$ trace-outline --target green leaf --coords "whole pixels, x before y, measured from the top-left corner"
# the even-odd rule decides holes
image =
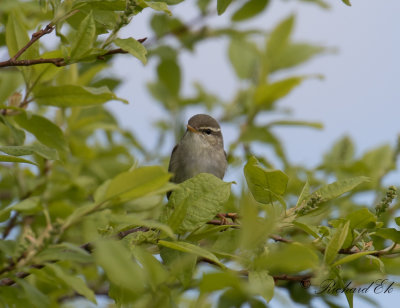
[[[150,220],[139,218],[137,214],[129,214],[117,215],[115,214],[110,217],[110,221],[115,223],[119,225],[118,231],[123,231],[131,228],[135,226],[146,227],[150,229],[157,229],[164,232],[167,235],[173,239],[177,238],[176,237],[172,230],[169,226],[159,222],[155,220]]]
[[[135,246],[131,249],[134,255],[134,256],[140,263],[143,267],[147,275],[148,279],[154,290],[156,290],[158,285],[162,284],[168,279],[169,275],[163,265],[151,254],[144,249],[138,246]]]
[[[337,170],[339,167],[349,165],[353,161],[355,152],[355,148],[353,143],[350,137],[344,135],[340,140],[336,141],[331,149],[328,153],[324,155],[324,165],[323,163],[324,168],[328,169],[327,171],[333,170]]]
[[[18,157],[7,155],[0,155],[0,162],[7,162],[24,163],[29,163],[27,164],[38,165],[34,162],[30,161],[29,160]]]
[[[21,286],[25,293],[28,299],[33,306],[39,308],[46,307],[50,307],[50,302],[49,298],[35,287],[23,279],[16,279],[17,284]]]
[[[368,177],[360,176],[359,177],[355,177],[341,180],[335,182],[324,186],[317,190],[314,194],[318,194],[321,195],[322,199],[325,201],[333,199],[351,190],[362,183],[367,182],[370,180]]]
[[[251,251],[258,252],[265,247],[265,244],[268,240],[269,235],[276,230],[278,221],[280,221],[284,211],[282,207],[278,206],[277,207],[271,206],[264,207],[266,217],[260,217],[260,207],[252,198],[249,193],[244,194],[244,199],[240,206],[240,216],[241,214],[240,222],[241,226],[239,236],[240,234],[239,243],[241,251]]]
[[[299,207],[303,202],[304,201],[310,196],[310,185],[308,180],[307,180],[303,188],[296,204],[296,207]]]
[[[10,57],[12,57],[30,41],[27,30],[21,17],[21,13],[15,10],[13,10],[8,17],[6,28],[6,41]],[[19,60],[24,59],[33,59],[38,57],[38,44],[33,44],[18,58]]]
[[[250,42],[240,38],[233,38],[230,43],[228,51],[230,60],[235,71],[238,77],[244,79],[250,79],[255,77],[257,72],[258,67],[258,63],[259,53],[256,45]]]
[[[304,63],[309,60],[316,56],[328,51],[326,47],[312,45],[304,43],[289,43],[283,49],[280,54],[274,55],[274,61],[269,63],[269,72],[274,72],[278,70],[283,69],[291,68]]]
[[[82,219],[82,218],[90,213],[94,212],[98,207],[99,209],[99,204],[97,203],[90,203],[79,206],[72,212],[72,214],[67,217],[62,227],[63,231],[67,229],[72,225],[76,223]]]
[[[34,91],[35,100],[38,104],[62,107],[75,107],[96,105],[105,103],[111,100],[118,100],[127,103],[126,100],[119,98],[106,87],[95,88],[72,85],[62,85],[64,86],[41,87]]]
[[[111,66],[107,63],[102,62],[104,63],[98,63],[94,64],[84,72],[80,73],[78,80],[76,84],[83,86],[87,86],[91,84],[94,79],[104,70]]]
[[[13,71],[3,70],[1,71],[0,72],[0,104],[4,102],[16,91],[23,81],[22,75],[17,71]]]
[[[93,261],[93,256],[83,249],[70,243],[65,242],[60,244],[55,245],[51,245],[36,255],[34,259],[36,263],[53,262],[54,260],[61,261],[66,260],[74,262],[83,263],[89,263]]]
[[[377,229],[374,235],[387,239],[388,239],[396,243],[400,243],[400,231],[397,230],[393,228],[381,228]]]
[[[337,279],[338,287],[342,290],[344,290],[346,284],[347,284],[340,275],[338,270],[336,269],[332,271],[334,272]],[[349,304],[349,308],[353,308],[353,303],[354,293],[352,292],[344,292],[348,303]]]
[[[79,3],[83,2],[87,5],[92,9],[101,10],[122,11],[126,10],[126,0],[79,0],[81,1],[76,1],[78,7],[74,7],[79,9]]]
[[[253,17],[261,13],[269,3],[271,1],[267,0],[250,0],[246,2],[245,2],[243,6],[238,9],[233,15],[231,19],[231,20],[236,22],[238,21],[242,21]]]
[[[302,126],[319,129],[323,129],[323,124],[319,122],[315,122],[299,121],[281,120],[279,121],[273,121],[268,124],[267,127],[280,126]]]
[[[11,256],[16,252],[18,244],[15,240],[0,240],[0,253],[3,254]]]
[[[170,10],[168,8],[167,4],[163,2],[159,1],[145,1],[146,4],[151,8],[157,11],[161,11],[166,13],[171,16],[172,14]]]
[[[110,181],[106,190],[103,198],[97,201],[101,202],[119,197],[122,200],[130,200],[153,193],[155,190],[158,193],[164,193],[167,191],[158,191],[167,184],[171,176],[165,169],[159,166],[147,166],[131,170],[133,171],[124,172],[118,175]],[[169,185],[167,189],[171,189]]]
[[[325,251],[324,260],[325,264],[329,264],[328,265],[332,263],[336,257],[339,251],[342,247],[344,243],[348,233],[350,224],[350,221],[347,221],[342,228],[337,228],[336,232],[334,233],[327,246]]]
[[[217,0],[217,11],[218,15],[222,15],[225,11],[232,1],[233,0]]]
[[[319,265],[319,260],[318,256],[314,250],[300,243],[295,242],[283,245],[275,244],[270,246],[269,253],[266,255],[264,254],[254,260],[254,267],[259,268],[268,269],[270,273],[279,273],[279,272],[287,274],[294,273],[317,268]]]
[[[350,229],[356,229],[371,228],[375,227],[377,219],[377,217],[373,214],[366,208],[363,208],[352,212],[345,217],[345,219],[350,221]]]
[[[251,156],[244,168],[244,172],[248,186],[255,200],[261,203],[268,204],[272,204],[274,200],[278,200],[281,204],[286,205],[282,197],[286,190],[287,185],[288,181],[288,176],[280,170],[268,170],[262,167],[254,156]]]
[[[202,14],[206,14],[208,12],[209,6],[211,2],[211,0],[198,0],[196,4]]]
[[[54,80],[57,74],[58,74],[65,69],[64,68],[55,66],[54,64],[49,63],[47,64],[42,64],[35,66],[35,74],[33,75],[32,82],[33,84],[37,84],[39,82],[44,83],[48,81]],[[45,59],[50,58],[60,58],[65,56],[65,54],[63,54],[62,50],[55,50],[47,52],[41,54],[40,57],[41,58]]]
[[[384,145],[373,149],[365,154],[361,159],[360,163],[365,165],[368,169],[369,173],[367,173],[372,179],[376,180],[380,179],[391,170],[394,170],[396,167],[393,160],[394,154],[394,149],[389,145]]]
[[[50,269],[54,274],[57,277],[76,292],[96,304],[96,300],[94,292],[90,289],[88,288],[86,284],[81,278],[71,274],[66,273],[61,267],[55,264],[54,264],[49,263],[45,266]]]
[[[160,255],[162,259],[164,264],[168,267],[170,276],[172,278],[177,278],[183,287],[190,287],[193,283],[193,276],[196,270],[197,259],[198,259],[197,255],[185,253],[177,250],[164,247],[159,247]]]
[[[58,154],[56,150],[52,149],[40,144],[33,144],[35,145],[25,146],[0,146],[0,152],[3,152],[10,155],[18,156],[31,155],[36,154],[46,159],[53,160],[57,160],[58,158]]]
[[[268,274],[268,271],[249,271],[248,277],[251,290],[253,292],[256,294],[261,295],[267,302],[267,303],[273,298],[275,285],[274,278]]]
[[[177,64],[175,60],[164,60],[158,65],[157,70],[158,76],[160,81],[164,84],[171,94],[176,97],[178,96],[181,84],[181,75],[180,68]]]
[[[331,265],[334,266],[334,267],[342,264],[350,262],[359,258],[366,255],[374,254],[377,251],[364,251],[366,252],[361,252],[349,255],[342,258],[337,261],[333,264]]]
[[[160,240],[159,239],[158,244],[164,247],[184,252],[193,254],[204,258],[216,264],[222,268],[225,268],[225,264],[224,266],[215,255],[207,250],[198,246],[185,242],[180,241],[174,242]]]
[[[147,59],[146,57],[147,51],[145,47],[139,42],[136,40],[132,38],[122,39],[118,38],[114,40],[115,44],[120,47],[124,50],[128,52],[135,57],[140,60],[143,64],[147,64]]]
[[[15,144],[16,144],[20,145],[24,143],[25,137],[25,132],[11,124],[7,118],[1,114],[0,115],[0,122],[4,124],[9,130],[13,139],[14,139]]]
[[[144,291],[145,283],[145,279],[144,274],[140,266],[132,259],[130,251],[120,242],[108,240],[103,240],[96,243],[94,252],[93,253],[97,264],[102,267],[108,278],[111,282],[118,286],[128,290],[135,294],[139,294]]]
[[[351,6],[350,0],[342,0],[342,2],[349,6]]]
[[[40,205],[40,201],[39,197],[31,197],[16,203],[8,207],[4,208],[0,210],[0,221],[4,221],[4,220],[8,219],[9,213],[14,210],[24,214],[31,215],[37,212],[42,209]]]
[[[191,231],[203,225],[210,220],[214,218],[216,214],[220,212],[224,203],[228,200],[230,193],[230,189],[231,183],[224,182],[218,178],[211,174],[205,173],[201,173],[182,183],[173,191],[165,208],[162,218],[176,233],[181,234]]]
[[[20,202],[15,204],[16,205],[11,206],[11,209],[14,210],[25,213],[31,213],[35,212],[39,208],[40,202],[40,201],[39,197],[30,197]]]
[[[202,279],[200,281],[200,285],[199,287],[201,292],[206,293],[224,289],[228,287],[231,287],[237,290],[243,289],[242,283],[240,279],[233,272],[227,271],[228,272],[223,272],[203,273]]]
[[[319,234],[317,233],[318,231],[317,227],[297,221],[295,221],[294,220],[293,225],[301,229],[305,232],[309,234],[315,238],[320,238]]]
[[[366,259],[368,259],[368,262],[372,263],[381,273],[386,274],[385,267],[385,265],[380,258],[375,256],[369,255],[368,256],[367,254]],[[389,259],[388,257],[385,261],[388,259]],[[396,267],[398,267],[397,265]]]
[[[92,13],[91,11],[82,21],[78,29],[77,33],[73,36],[73,40],[71,46],[71,51],[70,56],[72,60],[77,60],[86,56],[90,51],[93,47],[93,45],[96,39],[96,28]]]
[[[277,156],[286,164],[287,162],[285,152],[279,139],[273,134],[272,134],[270,129],[266,126],[260,127],[252,125],[253,126],[247,126],[240,136],[239,140],[242,142],[246,142],[248,143],[256,141],[271,145]]]
[[[399,226],[400,226],[400,217],[396,217],[395,219],[395,223]]]
[[[277,61],[281,56],[282,53],[288,44],[293,28],[295,19],[294,16],[290,16],[284,20],[276,26],[276,27],[269,36],[266,43],[266,54],[268,62],[268,66],[272,66],[273,68],[273,63]]]
[[[267,83],[259,85],[255,90],[254,95],[254,102],[257,107],[265,110],[271,109],[274,102],[286,96],[295,88],[301,84],[305,77],[291,77],[286,79],[280,80],[269,84]]]
[[[312,3],[320,7],[320,8],[327,9],[331,8],[331,7],[327,2],[326,4],[325,0],[301,0],[301,1],[309,3]]]
[[[67,144],[63,133],[61,129],[56,125],[54,123],[43,117],[35,114],[22,113],[13,117],[20,127],[28,131],[34,135],[37,139],[39,141],[50,148],[54,148],[61,151],[67,151]]]

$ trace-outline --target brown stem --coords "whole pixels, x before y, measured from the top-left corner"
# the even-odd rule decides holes
[[[51,33],[54,29],[54,25],[51,23],[49,23],[45,28],[38,31],[32,34],[32,37],[30,41],[13,56],[10,60],[13,62],[15,62],[27,49],[43,36],[49,33]]]
[[[38,58],[40,59],[24,60],[12,61],[12,59],[10,59],[6,61],[0,62],[0,67],[19,66],[30,66],[40,64],[44,64],[48,63],[53,64],[58,67],[67,65],[66,64],[64,58],[46,58],[48,59]]]
[[[146,227],[135,227],[137,228],[130,229],[123,231],[119,232],[117,235],[118,238],[121,239],[122,239],[128,235],[132,233],[139,232],[146,232],[151,230],[150,228]]]
[[[25,60],[14,60],[15,55],[14,57],[2,62],[0,62],[0,67],[21,66],[29,66],[41,64],[52,64],[58,67],[60,67],[65,66],[69,64],[66,60],[65,58],[50,58],[42,59],[44,58]],[[107,56],[117,54],[124,54],[128,53],[128,52],[120,48],[110,50],[106,52],[102,55],[97,56],[97,59],[102,60],[104,60],[106,55]],[[141,38],[143,39],[138,39],[138,42],[142,43],[148,38]]]
[[[284,238],[280,236],[271,234],[270,236],[269,234],[269,237],[277,242],[292,243],[293,241],[289,239]]]
[[[3,239],[5,239],[9,234],[14,227],[15,227],[19,214],[18,212],[14,212],[14,213],[10,219],[9,220],[3,232]]]
[[[287,281],[301,282],[302,284],[302,286],[306,287],[310,285],[310,280],[313,276],[312,274],[296,275],[288,275],[285,274],[281,275],[275,275],[273,276],[275,284],[280,280]]]

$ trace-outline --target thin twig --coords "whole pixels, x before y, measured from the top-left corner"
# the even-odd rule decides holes
[[[233,222],[225,221],[217,219],[213,219],[215,220],[211,220],[207,222],[207,224],[214,225],[222,225],[238,227],[238,224]]]
[[[290,281],[301,282],[302,286],[304,286],[305,287],[310,285],[310,280],[313,276],[312,274],[296,275],[288,275],[284,274],[282,275],[274,275],[273,277],[275,284],[280,280],[283,281]]]
[[[69,64],[66,58],[59,57],[59,58],[44,58],[24,60],[14,60],[13,57],[6,61],[0,62],[0,67],[21,66],[29,66],[41,64],[52,64],[58,67],[60,67],[65,66]],[[106,56],[117,54],[124,54],[128,53],[128,52],[120,48],[110,50],[101,55],[97,56],[97,59],[102,60],[104,60]],[[141,43],[142,43],[148,38],[143,38],[136,40]]]
[[[10,60],[13,62],[15,62],[27,49],[43,36],[52,32],[54,29],[55,28],[53,24],[51,23],[49,23],[45,28],[38,31],[32,34],[32,37],[30,41],[13,56]]]
[[[21,66],[30,66],[40,64],[44,64],[48,63],[49,64],[53,64],[58,67],[67,65],[64,59],[65,58],[46,58],[48,59],[38,58],[40,59],[23,60],[13,61],[10,59],[6,61],[0,62],[0,67]]]
[[[3,239],[5,239],[9,234],[14,227],[15,227],[19,214],[18,212],[14,212],[12,216],[9,220],[3,232]]]
[[[137,228],[130,229],[123,231],[119,232],[117,236],[120,239],[122,239],[128,235],[132,233],[139,232],[146,232],[151,230],[150,228],[146,227],[135,227]]]
[[[269,237],[277,242],[292,243],[293,241],[289,239],[284,238],[280,236],[271,234],[270,236],[269,234]]]

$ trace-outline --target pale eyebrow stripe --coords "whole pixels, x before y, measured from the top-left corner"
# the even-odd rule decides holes
[[[220,130],[220,128],[206,127],[200,127],[199,130],[202,130],[209,129],[215,132],[219,132]]]

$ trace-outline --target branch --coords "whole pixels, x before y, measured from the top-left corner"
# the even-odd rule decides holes
[[[66,66],[72,63],[68,63],[68,59],[64,58],[49,58],[43,59],[43,58],[27,60],[13,60],[14,57],[6,61],[0,62],[0,67],[19,66],[29,66],[41,64],[52,64],[58,67]],[[110,50],[101,55],[97,56],[97,59],[102,60],[104,60],[106,56],[117,54],[124,54],[128,53],[128,52],[120,48]],[[143,39],[138,39],[138,42],[142,43],[148,38],[141,38]]]
[[[46,59],[41,58],[37,59],[12,61],[14,60],[10,59],[6,61],[0,62],[0,67],[21,66],[30,66],[40,64],[44,64],[48,63],[53,64],[58,67],[67,65],[64,58],[50,58]]]
[[[1,280],[0,281],[0,286],[11,286],[15,284],[16,282],[16,281],[10,278],[5,278]],[[32,273],[26,272],[20,272],[16,273],[15,277],[19,279],[22,279],[30,275]],[[31,265],[32,268],[41,269],[46,265],[40,264],[38,265]]]
[[[137,228],[130,229],[123,231],[119,232],[117,235],[118,238],[121,239],[122,239],[128,235],[132,233],[139,232],[146,232],[152,230],[156,230],[146,227],[135,227]]]
[[[211,220],[207,222],[207,224],[212,225],[221,225],[230,226],[238,228],[240,226],[237,223],[226,221],[221,220],[217,219],[213,219],[215,220]]]
[[[280,280],[290,281],[294,281],[305,282],[310,280],[313,276],[312,274],[296,275],[288,275],[284,274],[282,275],[275,275],[273,276],[275,283]]]
[[[26,60],[17,60],[27,49],[43,36],[52,32],[53,31],[55,26],[51,23],[49,23],[46,27],[32,34],[31,40],[23,47],[12,57],[8,60],[6,61],[0,62],[0,67],[17,66],[24,66],[31,65],[33,64],[28,64],[32,61],[42,61],[40,62],[35,64],[44,63],[50,63],[48,62],[42,62],[47,60],[48,59]]]
[[[43,36],[52,32],[53,31],[55,26],[51,23],[49,23],[45,28],[36,32],[32,34],[32,37],[30,41],[21,49],[10,59],[13,62],[15,62],[27,49]]]
[[[33,34],[31,40],[12,57],[8,60],[0,62],[0,67],[27,66],[31,66],[41,64],[52,64],[58,67],[69,65],[68,59],[60,57],[61,58],[49,58],[45,59],[41,58],[37,59],[21,60],[17,60],[28,48],[43,36],[50,33],[54,30],[55,26],[54,24],[50,23],[43,29],[38,31]],[[97,60],[104,60],[106,56],[117,54],[124,54],[129,53],[121,48],[110,50],[102,55],[97,56]],[[184,25],[164,35],[173,34],[178,35],[187,30],[188,26]],[[205,15],[200,15],[191,22],[189,26],[193,26],[206,17]],[[147,36],[146,38],[138,39],[138,42],[142,43],[147,40]],[[149,41],[152,43],[158,38],[154,38]],[[72,15],[78,12],[76,11],[72,12]],[[71,14],[67,15],[68,18]]]
[[[3,232],[3,239],[5,239],[9,234],[14,227],[15,227],[19,214],[18,212],[14,212],[13,216],[10,218]]]
[[[269,237],[277,242],[292,243],[293,243],[293,241],[289,239],[284,238],[280,236],[271,234],[270,236],[269,234]]]
[[[310,280],[313,276],[312,274],[294,275],[289,275],[284,274],[273,276],[275,283],[280,280],[301,282],[302,286],[306,289],[310,284]],[[395,244],[391,246],[371,254],[370,255],[378,257],[385,255],[386,256],[391,255],[400,254],[400,245]],[[118,239],[122,239],[130,234],[137,232],[146,232],[152,230],[156,230],[156,228],[151,228],[142,226],[125,230],[118,233],[115,237]],[[225,219],[217,220],[219,219],[213,219],[215,220],[208,221],[207,224],[214,225],[224,225],[228,227],[239,228],[238,224],[234,222],[230,222]],[[293,241],[280,236],[271,234],[269,237],[278,242],[289,243],[293,243]],[[0,286],[10,286],[16,283],[12,278],[5,278],[0,281]],[[9,272],[15,269],[16,264],[12,262],[6,267],[0,270],[0,275],[6,272]],[[89,253],[92,253],[93,249],[92,243],[87,243],[80,246],[81,249],[83,249]],[[227,217],[233,219],[237,219],[238,215],[235,213],[221,213],[216,216]],[[361,252],[348,249],[342,249],[338,251],[341,254],[353,254]],[[27,272],[20,272],[15,275],[18,278],[25,278],[31,274]],[[205,262],[216,265],[210,259],[200,258],[199,262]],[[38,269],[44,268],[45,264],[35,264],[30,267]],[[238,274],[248,276],[248,270],[238,271]],[[326,250],[322,247],[318,248],[323,254]],[[49,262],[52,263],[57,262],[57,259]]]
[[[41,58],[37,59],[21,60],[17,60],[28,48],[43,36],[53,31],[55,27],[54,23],[50,23],[43,29],[38,31],[33,34],[31,40],[12,57],[8,60],[0,62],[0,67],[25,66],[29,66],[41,64],[52,64],[58,67],[65,66],[69,64],[66,58],[49,58],[45,59]],[[150,39],[150,44],[164,36],[171,34],[178,35],[185,31],[192,26],[193,26],[203,20],[207,15],[201,15],[192,20],[189,24],[189,28],[187,25],[183,25],[177,28],[172,31],[165,34],[163,36]],[[104,60],[106,56],[117,54],[125,54],[129,52],[119,48],[107,51],[105,54],[97,56],[97,60]],[[66,15],[63,19],[66,19],[74,14],[79,11],[76,10]],[[147,36],[146,38],[138,39],[138,42],[142,43],[147,40]]]

